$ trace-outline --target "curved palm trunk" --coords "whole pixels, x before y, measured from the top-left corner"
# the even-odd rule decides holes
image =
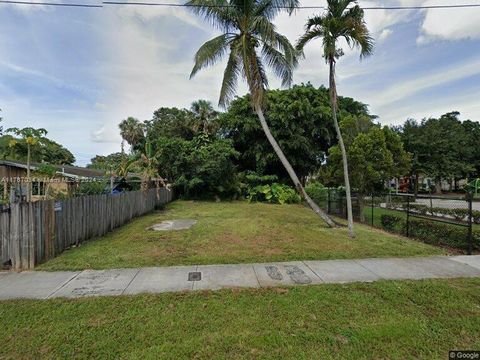
[[[296,174],[294,170],[289,162],[275,139],[271,133],[267,123],[264,116],[262,109],[260,107],[256,107],[255,110],[260,120],[261,125],[266,136],[283,165],[287,171],[295,186],[301,195],[306,200],[308,204],[315,213],[331,227],[337,227],[333,221],[308,195],[305,191]]]
[[[355,237],[353,225],[353,215],[352,208],[351,191],[349,177],[347,158],[347,155],[342,135],[339,126],[337,118],[337,95],[335,79],[335,61],[332,57],[330,60],[329,58],[330,72],[330,96],[334,125],[336,130],[340,148],[341,149],[343,165],[345,186],[346,190],[347,210],[348,225],[349,233],[350,237]]]

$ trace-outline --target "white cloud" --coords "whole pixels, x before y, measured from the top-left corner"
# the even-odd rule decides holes
[[[476,39],[480,39],[480,12],[478,9],[466,8],[457,8],[453,9],[430,9],[425,11],[425,16],[421,28],[421,34],[417,40],[417,44],[424,44],[436,39],[447,40]],[[433,5],[438,4],[451,3],[451,1],[441,0],[430,0],[423,3],[425,5]]]
[[[460,80],[475,75],[480,74],[480,57],[466,62],[453,64],[447,68],[436,69],[435,72],[420,77],[416,77],[412,79],[405,80],[404,82],[397,83],[385,89],[383,89],[376,94],[371,94],[371,98],[374,99],[373,104],[380,108],[432,88],[458,80]]]
[[[387,28],[387,29],[382,30],[378,37],[378,41],[381,42],[385,41],[393,32],[393,30]]]

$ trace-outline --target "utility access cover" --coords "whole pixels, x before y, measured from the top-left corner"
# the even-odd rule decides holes
[[[201,272],[189,272],[188,277],[188,281],[201,281]]]
[[[188,219],[178,219],[174,220],[167,220],[160,223],[147,228],[147,230],[160,231],[161,231],[184,230],[189,229],[198,222],[196,221],[198,220]]]

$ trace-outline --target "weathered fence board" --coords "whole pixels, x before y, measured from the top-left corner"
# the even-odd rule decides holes
[[[32,203],[23,203],[11,204],[10,208],[0,210],[0,265],[10,262],[14,270],[24,270],[33,269],[36,264],[43,262],[58,255],[66,249],[79,244],[89,239],[103,235],[112,230],[123,225],[135,217],[148,213],[160,206],[172,201],[172,192],[162,187],[158,194],[154,188],[147,193],[140,191],[108,195],[85,196],[57,202],[49,200]]]

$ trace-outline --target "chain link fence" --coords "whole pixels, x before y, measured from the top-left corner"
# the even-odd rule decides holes
[[[372,194],[365,196],[357,194],[352,194],[352,207],[354,220],[390,232],[417,239],[430,244],[459,249],[469,254],[480,250],[480,201],[473,200],[470,195],[452,197],[432,196],[414,196],[410,194]],[[319,205],[330,215],[347,219],[347,205],[345,193],[335,189],[325,189],[324,193],[316,194],[315,199]]]

